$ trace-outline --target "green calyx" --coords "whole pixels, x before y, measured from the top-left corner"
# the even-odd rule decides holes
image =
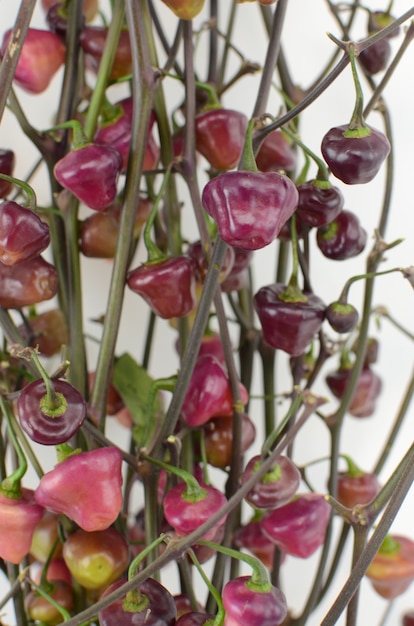
[[[308,301],[308,299],[301,291],[296,285],[289,284],[286,289],[277,297],[284,302],[295,303],[300,303],[298,302],[304,303]]]
[[[270,582],[264,583],[258,583],[254,581],[253,576],[245,583],[245,584],[248,589],[257,593],[268,593],[272,590],[272,586]]]
[[[17,480],[12,477],[6,477],[0,484],[0,494],[6,498],[13,500],[18,500],[21,498],[22,492],[21,494],[20,480]]]
[[[272,469],[263,476],[260,482],[263,484],[267,484],[276,482],[280,480],[282,474],[280,465],[276,464]],[[257,461],[254,466],[255,473],[261,466],[261,461]]]
[[[332,309],[337,313],[341,315],[348,315],[354,312],[355,308],[350,304],[348,303],[336,302],[332,304]]]
[[[141,612],[145,610],[149,605],[149,601],[148,597],[141,593],[140,591],[135,589],[128,592],[125,598],[122,603],[123,610],[127,612]]]
[[[343,136],[346,138],[352,138],[359,139],[370,136],[371,134],[371,129],[367,126],[359,126],[355,128],[353,128],[349,127],[345,132],[344,130]]]
[[[360,469],[352,459],[348,455],[342,454],[341,453],[341,457],[346,461],[347,465],[347,472],[346,472],[348,477],[355,478],[362,476],[366,473]]]
[[[329,224],[321,231],[322,233],[322,238],[324,241],[328,241],[336,236],[338,229],[338,225],[336,221],[335,220]]]
[[[385,555],[396,555],[400,551],[401,545],[399,542],[390,535],[387,535],[384,540],[379,550],[379,553]]]
[[[317,178],[317,179],[312,180],[312,185],[317,188],[320,189],[325,190],[329,189],[333,186],[332,185],[329,180]]]
[[[40,401],[40,408],[42,412],[49,417],[54,418],[59,417],[64,414],[67,408],[67,402],[63,394],[54,391],[53,398],[48,394],[45,394]]]
[[[204,500],[207,496],[207,491],[203,488],[197,483],[197,486],[192,484],[187,483],[185,490],[183,492],[182,497],[186,502],[190,502],[195,503]]]

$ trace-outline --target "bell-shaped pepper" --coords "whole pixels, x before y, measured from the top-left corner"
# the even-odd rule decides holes
[[[54,173],[56,179],[63,188],[67,189],[89,208],[99,211],[104,210],[114,202],[117,191],[117,181],[122,168],[122,158],[119,152],[109,145],[87,144],[68,153],[55,164]]]
[[[388,599],[392,599],[402,594],[410,585],[414,579],[414,541],[405,536],[397,535],[388,535],[366,571],[366,575],[369,579],[377,593],[381,596]]]
[[[330,515],[331,508],[323,495],[315,493],[307,493],[299,496],[287,504],[266,513],[260,522],[263,531],[284,553],[303,558],[309,558],[323,542]]]
[[[299,470],[288,457],[281,455],[275,459],[275,461],[272,467],[252,489],[246,496],[246,500],[254,507],[262,509],[273,509],[284,505],[292,499],[300,485],[301,475]],[[251,458],[244,470],[241,480],[243,484],[251,477],[253,473],[259,469],[262,463],[260,454]]]
[[[137,294],[141,295],[155,313],[165,319],[185,316],[195,308],[197,302],[196,297],[196,284],[193,264],[190,258],[186,256],[178,256],[163,259],[159,261],[146,263],[129,272],[127,278],[128,287]]]
[[[24,557],[29,553],[31,546],[33,534],[38,523],[44,515],[44,508],[39,504],[35,502],[33,490],[25,488],[21,488],[20,492],[20,497],[9,497],[0,491],[0,557],[5,560],[18,565]]]
[[[248,122],[247,118],[243,113],[233,110],[221,108],[214,108],[203,112],[196,116],[195,121],[195,132],[196,148],[199,153],[203,155],[213,168],[220,171],[230,170],[236,167],[240,159],[242,153]]]
[[[187,425],[194,427],[203,425],[211,418],[215,416],[231,416],[233,412],[233,404],[229,379],[226,371],[219,361],[213,355],[206,355],[198,358],[196,363],[184,401],[181,412],[183,418]],[[244,386],[240,382],[240,392],[243,403],[247,403],[248,395]]]
[[[381,379],[370,366],[364,366],[360,374],[348,409],[349,413],[355,417],[362,418],[371,416],[375,411],[378,398],[382,388],[382,383]],[[326,382],[330,390],[337,398],[341,399],[345,393],[351,374],[352,370],[351,366],[341,366],[338,369],[326,375]]]
[[[35,499],[38,504],[56,513],[64,514],[86,531],[95,531],[107,529],[117,518],[122,506],[122,454],[118,448],[111,446],[71,455],[42,477],[35,493]]]
[[[261,288],[254,296],[254,305],[260,320],[265,341],[274,348],[283,350],[293,356],[298,356],[304,353],[307,347],[324,322],[326,306],[320,298],[312,293],[302,293],[298,290],[292,291],[289,287],[279,283],[275,283]]]
[[[258,585],[251,584],[251,578],[248,576],[243,576],[234,579],[227,582],[223,589],[222,597],[225,613],[224,626],[258,626],[277,626],[283,622],[287,614],[287,606],[286,599],[282,591],[271,585],[265,586],[262,591]]]
[[[235,171],[224,173],[209,181],[204,188],[202,195],[203,206],[209,215],[216,221],[219,234],[223,240],[232,246],[250,250],[260,249],[270,244],[278,235],[283,225],[292,215],[298,203],[298,194],[295,184],[286,176],[276,172],[268,172]]]
[[[50,239],[50,234],[48,225],[44,222],[32,211],[12,201],[7,201],[0,204],[0,261],[7,265],[14,265],[31,259],[39,255],[49,245]]]
[[[105,47],[108,34],[108,27],[96,25],[88,25],[83,28],[80,34],[79,41],[80,45],[85,53],[87,68],[96,73],[98,72]],[[129,33],[127,29],[123,29],[120,34],[117,46],[115,52],[114,59],[109,78],[115,80],[132,73],[132,56]]]
[[[40,255],[36,257],[13,266],[8,266],[0,262],[0,306],[4,308],[20,308],[41,302],[50,299],[56,295],[58,287],[58,276],[56,270],[53,265],[44,260]]]

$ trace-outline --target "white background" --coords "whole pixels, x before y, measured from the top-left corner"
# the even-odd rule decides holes
[[[392,200],[392,216],[387,233],[387,242],[403,236],[404,242],[389,253],[381,269],[414,265],[413,156],[414,134],[413,110],[414,102],[413,71],[414,53],[411,47],[404,57],[385,94],[385,99],[392,113],[395,142],[395,189]],[[375,369],[384,381],[375,416],[363,421],[348,416],[341,450],[351,455],[367,471],[376,461],[379,449],[390,428],[413,368],[413,345],[384,320],[379,330],[373,324],[370,332],[380,340],[380,357]],[[284,48],[295,83],[306,88],[330,56],[334,45],[325,34],[330,31],[339,36],[336,24],[328,14],[324,1],[290,0],[283,39]],[[346,123],[352,114],[354,93],[350,71],[345,71],[337,82],[302,115],[301,130],[303,141],[318,153],[321,137],[332,126]],[[347,277],[364,272],[365,255],[344,263],[328,261],[316,249],[312,262],[313,283],[318,293],[327,303],[336,298]],[[91,320],[104,313],[111,263],[86,259],[83,263],[86,331],[97,338],[100,330]],[[400,322],[413,332],[413,291],[398,273],[377,279],[374,305],[385,305]],[[346,198],[346,207],[357,214],[368,233],[368,251],[380,210],[383,179],[380,173],[373,183],[364,186],[346,187],[338,182]],[[249,60],[263,64],[266,41],[256,3],[246,3],[239,7],[237,25],[237,44]],[[137,296],[126,293],[125,312],[117,346],[118,355],[128,350],[140,359],[147,318],[146,310]],[[48,91],[35,97],[15,90],[33,126],[42,129],[52,126],[61,76],[59,72]],[[0,146],[14,149],[17,156],[15,176],[24,178],[36,157],[36,151],[22,137],[12,115],[7,111],[0,129]],[[283,569],[282,581],[290,605],[298,607],[306,594],[306,589],[317,561],[316,557],[308,560],[288,559]],[[175,335],[167,323],[160,322],[150,371],[158,377],[174,374],[179,364],[173,347]],[[315,419],[305,428],[296,445],[295,452],[297,462],[302,463],[327,455],[328,439],[326,429]],[[224,99],[223,104],[251,114],[259,76],[245,77]],[[369,584],[363,581],[359,624],[379,624],[387,604],[373,592]],[[257,287],[273,282],[275,270],[275,248],[271,246],[255,254],[254,274]],[[385,480],[414,437],[414,415],[411,409],[381,478]],[[393,527],[393,532],[404,533],[414,539],[412,522],[414,507],[411,492]],[[19,5],[3,0],[0,4],[0,36],[12,25]],[[387,624],[397,624],[403,608],[414,608],[414,601],[410,590],[395,601]],[[186,193],[183,189],[186,236],[195,238],[194,223]],[[50,200],[46,179],[40,176],[35,183],[39,204],[48,204]],[[311,472],[315,487],[324,492],[326,466],[322,464]],[[171,102],[176,105],[182,97],[181,86],[166,80],[166,89]],[[288,389],[290,384],[285,359],[279,358],[280,389]],[[351,302],[360,308],[363,287],[358,284],[351,288]],[[408,0],[395,0],[393,12],[397,17],[412,6]],[[317,626],[330,604],[328,600],[310,619],[311,626]],[[176,591],[175,570],[170,567],[162,581]],[[112,421],[109,436],[126,441],[125,432]],[[268,112],[277,114],[281,99],[272,91]],[[338,590],[345,579],[348,565],[345,558],[335,583]],[[260,401],[251,402],[251,418],[260,424]],[[45,27],[42,9],[37,7],[32,26]],[[202,37],[195,58],[200,68],[205,68]],[[171,38],[177,22],[162,5],[159,12],[171,23]],[[39,449],[45,468],[54,463],[53,454]],[[365,37],[365,18],[357,23],[354,38]],[[96,356],[96,344],[92,340],[88,344],[91,370]],[[366,2],[374,9],[386,9],[387,1]],[[382,123],[374,112],[368,122],[374,126]],[[202,13],[195,21],[195,28],[200,27],[207,15]],[[316,391],[328,394],[322,377]],[[220,0],[224,11],[230,6],[230,0]],[[37,480],[29,473],[28,484],[35,486]],[[394,52],[402,40],[401,36],[392,43]],[[136,261],[146,259],[140,248]],[[255,383],[255,392],[260,395],[259,379]],[[113,90],[112,97],[117,100],[121,96]],[[336,406],[332,399],[327,412]],[[329,362],[327,371],[337,364]]]

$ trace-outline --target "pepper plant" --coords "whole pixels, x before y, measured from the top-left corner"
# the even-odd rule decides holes
[[[0,121],[0,510],[0,622],[19,626],[128,624],[233,626],[411,624],[414,607],[410,594],[414,571],[411,488],[414,479],[412,342],[413,220],[410,208],[414,126],[412,122],[413,7],[402,0],[317,0],[23,0],[1,4]]]

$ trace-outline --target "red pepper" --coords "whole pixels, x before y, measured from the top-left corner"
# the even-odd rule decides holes
[[[221,108],[206,110],[195,117],[196,148],[206,159],[214,169],[221,171],[229,170],[236,167],[240,159],[242,153],[248,122],[247,117],[242,113],[238,111]]]
[[[278,235],[283,225],[292,215],[298,203],[298,192],[295,185],[288,177],[276,172],[261,172],[236,171],[224,173],[209,181],[204,188],[202,195],[202,200],[205,210],[216,221],[219,234],[223,240],[232,246],[250,250],[260,249],[270,244]]]
[[[0,492],[0,557],[7,561],[18,565],[29,552],[31,547],[33,533],[38,523],[44,515],[44,508],[39,504],[35,502],[33,491],[22,487],[20,498],[8,497]]]
[[[58,276],[56,270],[53,265],[44,260],[40,255],[36,257],[13,266],[8,266],[0,262],[0,306],[4,308],[20,308],[38,303],[50,299],[56,295],[58,288]]]
[[[43,476],[35,493],[35,499],[37,503],[54,512],[66,515],[86,531],[95,531],[107,529],[117,518],[122,506],[122,476],[121,471],[122,455],[119,449],[115,447],[105,447],[69,456],[50,471]]]

